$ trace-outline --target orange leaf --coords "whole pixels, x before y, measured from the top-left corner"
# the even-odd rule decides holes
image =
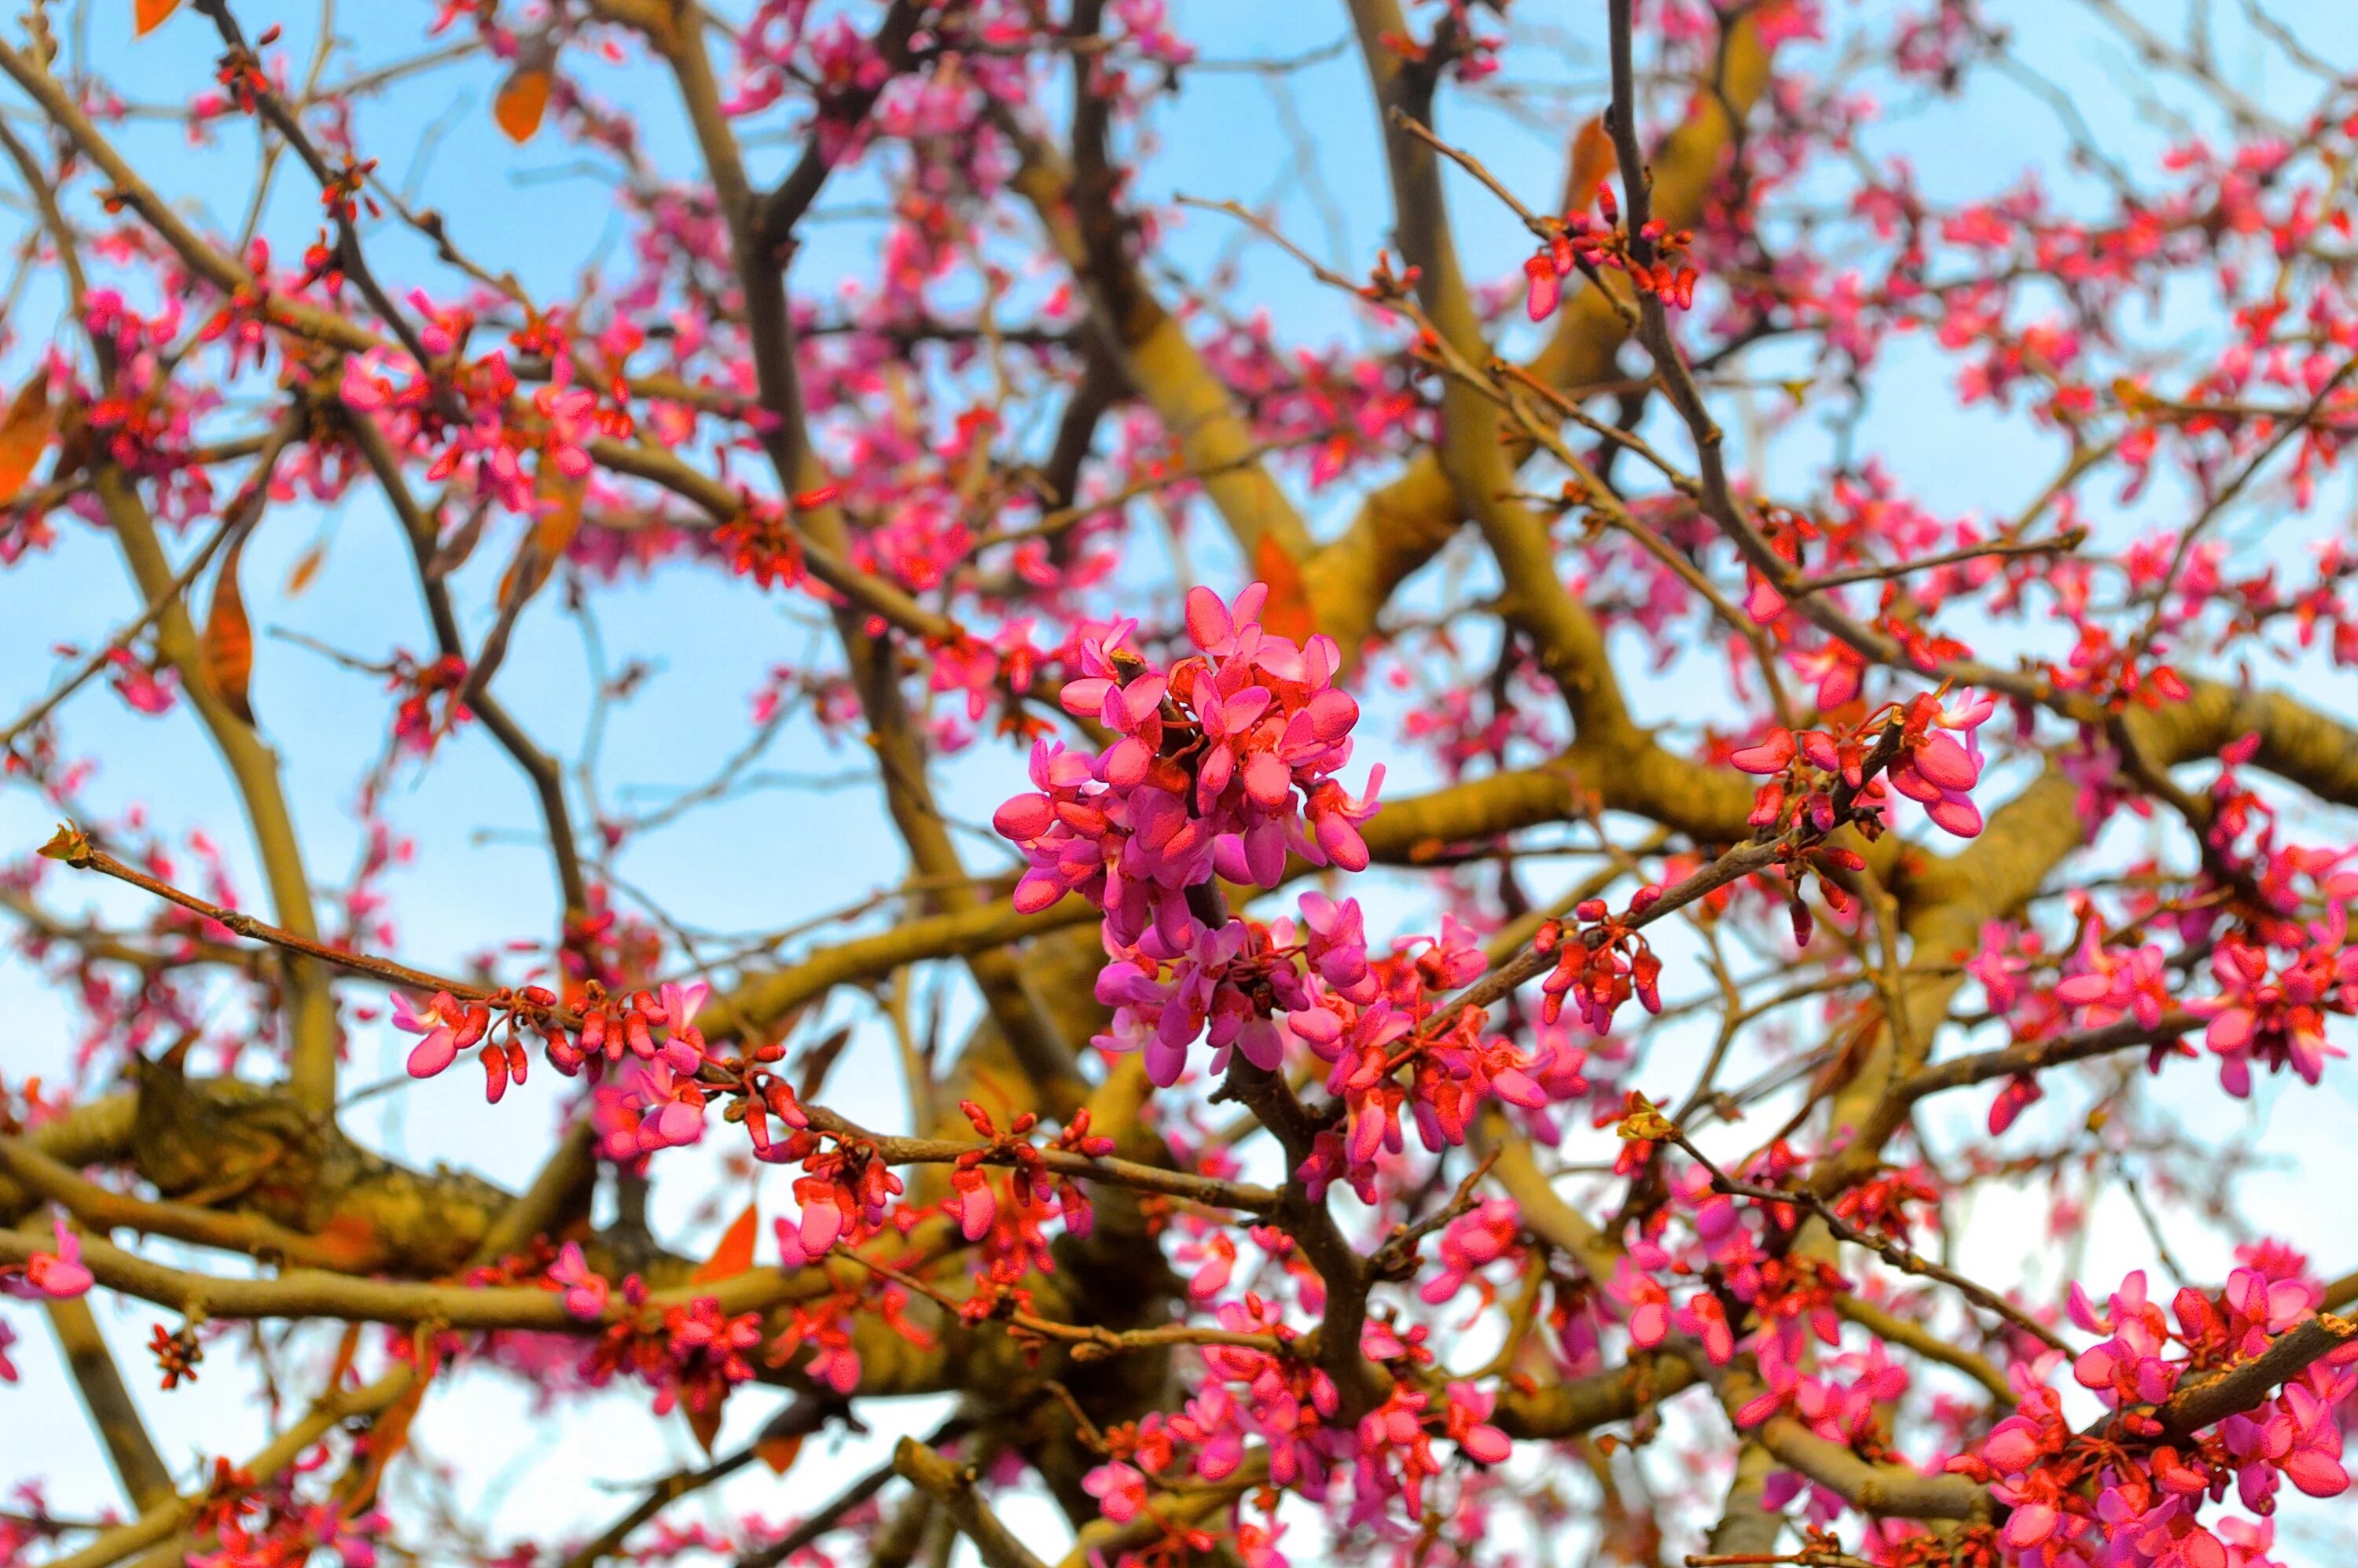
[[[776,1475],[783,1476],[794,1464],[804,1443],[804,1434],[795,1434],[762,1438],[754,1446],[756,1454]]]
[[[291,598],[299,595],[312,583],[324,562],[325,547],[324,543],[315,543],[299,556],[290,571],[285,589],[287,597]]]
[[[348,1326],[341,1337],[327,1384],[330,1389],[341,1388],[346,1374],[350,1371],[360,1343],[361,1325],[355,1322]]]
[[[568,478],[546,455],[536,468],[535,492],[537,510],[534,525],[501,585],[499,602],[503,608],[523,600],[537,591],[564,556],[582,521],[587,480]]]
[[[1269,595],[1260,614],[1261,624],[1271,633],[1301,643],[1316,631],[1315,614],[1308,600],[1301,570],[1291,553],[1271,534],[1263,533],[1257,541],[1254,552],[1255,576],[1269,587]]]
[[[725,1394],[714,1398],[703,1409],[684,1401],[681,1408],[692,1433],[708,1456],[711,1455],[720,1426],[725,1398]]]
[[[251,629],[237,579],[245,536],[242,535],[232,546],[219,571],[201,641],[203,668],[210,685],[234,714],[250,727],[254,722],[249,691],[254,653]]]
[[[1601,116],[1593,116],[1581,125],[1573,139],[1563,211],[1566,217],[1588,211],[1606,178],[1616,170],[1617,161],[1614,145]]]
[[[341,1213],[332,1217],[318,1233],[316,1239],[337,1262],[356,1271],[362,1271],[383,1254],[384,1244],[375,1226],[368,1219],[358,1214]]]
[[[550,94],[553,74],[546,66],[520,63],[503,82],[493,103],[494,118],[502,130],[518,145],[528,141],[539,129]]]
[[[18,391],[0,422],[0,503],[14,499],[26,485],[47,447],[55,427],[55,415],[49,403],[47,371],[37,370],[30,380]]]
[[[852,1033],[851,1027],[846,1024],[806,1050],[801,1059],[800,1098],[806,1101],[818,1098],[827,1076],[849,1043]]]
[[[385,1466],[406,1447],[410,1427],[427,1390],[427,1379],[415,1379],[407,1390],[374,1419],[367,1433],[365,1449],[347,1473],[341,1485],[345,1517],[355,1517],[373,1503]]]
[[[143,38],[152,31],[171,15],[178,7],[180,0],[134,0],[135,36]]]
[[[464,565],[480,541],[490,510],[490,502],[486,499],[478,501],[460,527],[438,546],[426,573],[430,581],[439,582]]]
[[[690,1282],[704,1283],[728,1279],[752,1269],[758,1227],[757,1206],[749,1205],[730,1224],[710,1258],[695,1271]]]
[[[546,504],[538,512],[533,537],[545,560],[552,566],[564,557],[582,522],[587,480],[569,477],[545,457],[535,474],[535,496]]]

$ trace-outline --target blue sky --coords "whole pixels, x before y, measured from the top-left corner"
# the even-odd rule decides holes
[[[803,662],[825,646],[806,611],[713,573],[688,568],[599,591],[591,604],[611,667],[640,655],[654,663],[642,697],[610,714],[596,773],[607,806],[644,806],[704,779],[742,738],[749,698],[772,664]],[[1252,72],[1204,72],[1156,116],[1158,148],[1141,178],[1144,192],[1272,202],[1286,232],[1345,272],[1366,267],[1388,224],[1376,127],[1353,50],[1293,75],[1289,108]],[[448,218],[457,243],[557,299],[586,261],[618,263],[619,225],[600,188],[551,135],[514,154],[489,122],[494,70],[478,61],[369,102],[357,116],[361,146]],[[856,902],[900,878],[903,855],[867,788],[828,793],[762,792],[698,814],[626,851],[621,876],[707,931],[760,931]],[[553,926],[555,900],[529,794],[505,759],[480,733],[461,735],[424,775],[406,772],[390,810],[420,855],[390,879],[406,957],[431,968]],[[330,512],[295,507],[271,516],[246,554],[258,630],[294,633],[369,658],[427,645],[402,540],[364,494]],[[686,1433],[647,1417],[634,1391],[597,1401],[600,1433],[642,1432],[637,1462],[548,1463],[516,1390],[475,1377],[435,1399],[418,1438],[422,1452],[470,1459],[460,1495],[498,1503],[496,1536],[599,1519],[622,1504],[596,1484],[655,1475],[685,1453]],[[278,744],[316,880],[341,882],[361,849],[351,816],[353,784],[381,750],[391,710],[379,684],[283,638],[263,638],[254,696],[265,733]],[[1895,349],[1858,438],[1940,513],[2011,511],[2045,481],[2056,449],[2017,419],[1956,410],[1944,387],[1952,369],[1917,343]],[[232,795],[190,718],[140,719],[95,688],[66,709],[67,746],[103,760],[92,799],[107,811],[143,800],[168,838],[201,826],[221,838],[249,897],[260,896]],[[1565,128],[1601,105],[1602,0],[1524,1],[1509,77],[1563,85],[1539,122],[1475,103],[1452,108],[1446,128],[1534,200],[1556,188]],[[2054,187],[2072,188],[2052,109],[2022,88],[1987,81],[1963,108],[1935,103],[1877,129],[1874,150],[1908,156],[1928,189],[1943,196],[1994,194],[2036,165]],[[63,546],[0,578],[0,704],[11,712],[53,678],[55,643],[94,643],[137,608],[108,542],[69,524]],[[557,1101],[546,1074],[494,1112],[464,1072],[373,1101],[350,1125],[397,1158],[459,1162],[511,1183],[529,1175]],[[2169,137],[2136,110],[2138,90],[2185,99],[2099,36],[2077,5],[2023,0],[1995,7],[2131,168],[2147,168]],[[581,630],[548,593],[521,624],[497,690],[543,743],[577,758],[592,704]],[[1179,28],[1215,59],[1296,56],[1336,42],[1347,28],[1337,5],[1177,0]],[[201,17],[185,13],[136,46],[111,5],[92,21],[90,53],[134,100],[168,103],[204,84],[213,51]],[[227,226],[242,209],[254,163],[251,134],[234,126],[203,148],[160,123],[124,132],[159,187]],[[112,1496],[102,1459],[78,1422],[0,1422],[0,1476],[47,1474],[60,1509],[92,1509]],[[1285,256],[1256,244],[1240,252],[1238,299],[1264,307],[1300,341],[1356,338],[1364,327]],[[244,1448],[258,1423],[223,1356],[198,1390],[146,1400],[169,1457]],[[2358,1181],[2358,1160],[2332,1132],[2349,1108],[2339,1088],[2276,1102],[2264,1131],[2344,1194]],[[853,179],[829,189],[795,277],[813,296],[872,265],[875,224],[843,213],[872,195]],[[15,960],[1,961],[0,985],[17,1026],[5,1069],[56,1071],[66,1015]],[[1452,214],[1476,272],[1506,276],[1527,246],[1510,214],[1458,180]],[[355,41],[340,71],[416,50],[430,6],[345,6],[339,30]],[[994,751],[942,770],[941,795],[952,815],[979,822],[1014,784],[1019,763]],[[676,119],[643,73],[603,72],[592,87],[639,110],[652,156],[675,170],[687,158]],[[2262,103],[2298,103],[2305,89],[2229,16],[2221,68]],[[2265,1178],[2255,1193],[2321,1242],[2345,1227],[2347,1205],[2313,1200],[2326,1186]],[[20,1410],[67,1408],[34,1319],[19,1310],[26,1383],[0,1397]],[[831,1100],[855,1118],[889,1125],[899,1113],[897,1091],[879,1070],[839,1072]],[[1174,226],[1169,254],[1192,270],[1238,243],[1227,219],[1195,212]],[[767,765],[805,776],[856,768],[859,754],[794,729]],[[1694,671],[1647,677],[1629,661],[1636,700],[1667,716],[1698,712]],[[0,792],[0,844],[30,848],[49,829],[43,804],[19,788]],[[2090,1277],[2145,1247],[2130,1216],[2092,1217]],[[404,1043],[382,1026],[356,1032],[353,1084],[396,1073]],[[315,222],[311,192],[283,178],[268,232],[297,248]],[[471,640],[489,623],[498,551],[486,549],[459,594]],[[1768,471],[1799,486],[1826,447],[1806,427],[1782,439]],[[871,1445],[797,1469],[795,1500],[816,1498],[874,1451]],[[2336,41],[2342,5],[2320,0],[2281,9],[2318,48]],[[381,272],[402,277],[421,259],[418,243],[390,225],[369,240]],[[8,325],[18,351],[45,338],[57,301],[33,289]],[[1361,759],[1389,762],[1400,794],[1420,776],[1390,744],[1377,710]],[[316,22],[247,5],[248,31],[282,19],[297,59],[308,59]],[[659,1181],[657,1219],[680,1234],[698,1184]],[[1238,580],[1210,529],[1189,535],[1196,569],[1216,583]],[[324,539],[327,565],[298,599],[277,594],[297,555]],[[761,1476],[709,1500],[789,1511]],[[1989,1229],[2019,1237],[2035,1206],[1998,1199]],[[1352,492],[1311,498],[1314,525],[1347,516]],[[127,1364],[153,1314],[141,1310],[115,1323]],[[1305,182],[1291,159],[1293,134],[1315,142],[1318,179]],[[2317,699],[2351,703],[2351,683],[2301,673]],[[101,890],[91,907],[135,919],[139,903]],[[1409,921],[1421,901],[1395,892],[1379,909]],[[731,1436],[764,1414],[750,1398],[731,1416]],[[2180,302],[2167,301],[2153,330],[2179,332]],[[1791,374],[1772,350],[1748,369]],[[1015,1511],[1052,1539],[1043,1510]]]

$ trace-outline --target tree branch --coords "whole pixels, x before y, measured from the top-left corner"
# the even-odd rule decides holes
[[[977,1494],[975,1475],[914,1438],[903,1437],[895,1448],[893,1468],[904,1478],[934,1498],[974,1544],[986,1568],[1046,1568],[1046,1564],[1011,1534]]]

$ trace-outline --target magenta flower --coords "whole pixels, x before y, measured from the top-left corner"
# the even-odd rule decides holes
[[[65,1300],[76,1298],[87,1292],[94,1283],[94,1275],[81,1260],[81,1239],[59,1219],[52,1219],[55,1252],[34,1251],[19,1273],[0,1278],[0,1288],[16,1296]]]
[[[611,1292],[608,1281],[590,1270],[579,1243],[568,1241],[561,1248],[558,1260],[549,1270],[549,1278],[563,1289],[563,1301],[568,1313],[584,1322],[596,1322],[603,1317]]]
[[[460,1052],[476,1044],[488,1029],[492,1019],[488,1009],[476,1005],[463,1007],[447,991],[437,992],[424,1011],[415,1010],[406,997],[395,992],[390,1017],[396,1028],[424,1036],[407,1055],[406,1069],[411,1077],[434,1077],[451,1065]]]

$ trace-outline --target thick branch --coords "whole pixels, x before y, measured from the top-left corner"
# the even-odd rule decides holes
[[[1853,1507],[1871,1515],[1932,1519],[1986,1520],[1994,1510],[1988,1491],[1965,1476],[1923,1476],[1904,1465],[1874,1464],[1823,1438],[1790,1417],[1776,1416],[1761,1425],[1758,1439],[1780,1463],[1841,1496]]]
[[[2166,1432],[2174,1437],[2186,1438],[2218,1422],[2257,1406],[2280,1385],[2300,1375],[2309,1366],[2340,1349],[2358,1335],[2358,1323],[2326,1312],[2307,1320],[2276,1338],[2265,1352],[2224,1372],[2180,1389],[2155,1412]]]
[[[974,1544],[983,1563],[990,1568],[1046,1568],[1046,1564],[1011,1534],[977,1494],[975,1475],[914,1438],[903,1437],[894,1451],[894,1470],[936,1500]]]
[[[700,6],[684,2],[665,45],[681,98],[731,236],[735,265],[746,301],[747,330],[763,406],[773,417],[763,431],[763,447],[787,495],[825,494],[818,463],[810,447],[779,254],[765,245],[739,149],[704,45]],[[948,914],[976,904],[960,856],[933,800],[922,740],[906,708],[890,642],[871,634],[864,614],[839,609],[833,617],[871,730],[890,812],[919,872],[941,889],[932,901]],[[968,968],[999,1027],[1053,1110],[1067,1113],[1086,1096],[1069,1044],[1061,1039],[1030,992],[1012,954],[983,948],[968,956]],[[806,535],[829,551],[848,557],[849,533],[839,507],[824,500],[809,506],[788,503]]]
[[[175,600],[156,616],[157,647],[172,667],[235,783],[279,923],[303,937],[316,939],[318,928],[308,877],[274,751],[215,691],[185,604]],[[339,1043],[333,1000],[322,969],[297,959],[287,966],[287,1016],[290,1037],[290,1082],[299,1102],[317,1116],[332,1115]],[[175,576],[149,515],[126,474],[110,465],[101,470],[93,485],[140,592],[149,604],[167,599]],[[276,452],[263,460],[265,477]]]
[[[112,1465],[129,1501],[143,1513],[176,1497],[170,1475],[157,1451],[85,1297],[47,1302],[47,1315],[88,1415],[107,1451]]]

